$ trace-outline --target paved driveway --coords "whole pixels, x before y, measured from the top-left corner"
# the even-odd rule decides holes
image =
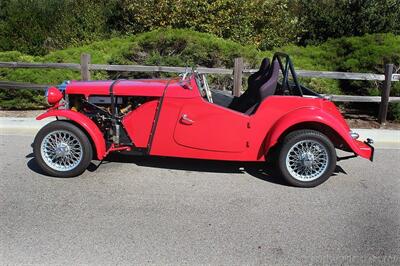
[[[137,264],[197,264],[202,263],[232,265],[245,264],[304,264],[339,263],[364,265],[377,263],[391,265],[400,264],[400,150],[390,149],[377,149],[375,163],[359,158],[339,163],[338,173],[321,186],[311,189],[299,189],[284,185],[270,169],[263,169],[262,165],[175,159],[114,156],[113,162],[106,162],[97,169],[93,164],[82,176],[66,179],[55,178],[42,175],[32,157],[30,145],[34,135],[26,134],[22,136],[0,135],[0,264]]]

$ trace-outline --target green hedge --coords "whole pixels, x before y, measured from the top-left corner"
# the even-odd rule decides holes
[[[305,47],[301,47],[293,45],[287,46],[280,49],[290,54],[294,61],[296,66],[308,70],[321,70],[368,73],[384,73],[384,64],[393,63],[398,70],[400,66],[400,35],[388,34],[367,34],[361,37],[344,37],[336,39],[331,39],[320,45],[309,45]],[[357,81],[322,79],[312,78],[305,80],[305,83],[315,90],[322,93],[356,95],[368,95],[375,96],[380,95],[380,88],[383,82],[369,81]],[[389,119],[400,121],[400,103],[394,103],[389,105]],[[392,82],[391,96],[400,96],[400,82]]]
[[[255,44],[262,48],[268,48],[285,44],[296,40],[296,35],[299,30],[298,21],[288,0],[270,0],[266,1],[250,0],[118,0],[0,0],[0,51],[16,50],[35,55],[42,55],[54,50],[64,48],[72,45],[76,46],[113,36],[130,35],[146,32],[161,28],[189,28],[193,30],[214,34],[220,37],[230,39],[243,44]]]
[[[73,45],[80,45],[111,36],[109,19],[112,15],[116,2],[113,0],[7,0],[0,0],[0,51],[16,50],[24,52],[29,54],[40,55],[46,54],[50,51]]]
[[[241,45],[235,42],[219,38],[214,35],[187,30],[171,30],[159,30],[123,38],[115,38],[105,41],[100,41],[87,45],[56,51],[43,56],[30,56],[17,51],[0,52],[0,61],[41,62],[70,63],[79,63],[81,53],[90,53],[92,63],[103,64],[142,64],[149,65],[182,66],[231,67],[235,57],[245,57],[248,67],[254,67],[258,64],[260,53],[255,47]],[[22,69],[0,68],[0,80],[26,82],[40,84],[58,84],[65,80],[80,80],[80,71],[61,69]],[[27,92],[8,90],[0,90],[0,108],[7,109],[23,109],[42,108],[44,104],[39,92],[31,91]],[[105,79],[149,77],[150,74],[142,73],[121,73],[97,71],[92,74],[92,79]],[[212,80],[221,87],[231,86],[230,77],[213,76]]]
[[[250,44],[265,50],[291,43],[302,44],[321,43],[330,38],[336,38],[344,36],[361,36],[367,33],[400,33],[400,14],[399,0],[232,0],[66,0],[0,0],[0,51],[16,50],[33,55],[43,55],[55,50],[85,44],[115,36],[123,36],[142,33],[161,28],[187,28],[201,32],[210,33],[226,39],[230,39],[245,45]]]
[[[261,51],[253,46],[245,46],[229,40],[222,39],[210,34],[201,33],[189,30],[170,30],[159,30],[127,37],[95,42],[91,44],[52,52],[43,56],[31,56],[16,52],[0,52],[0,61],[43,62],[60,62],[79,63],[80,54],[84,52],[91,54],[93,63],[110,64],[133,64],[183,66],[226,67],[231,68],[235,57],[245,57],[245,66],[251,68],[257,67],[262,58],[266,56],[271,57],[274,51]],[[391,34],[374,34],[361,37],[338,38],[330,40],[320,45],[311,45],[304,47],[289,45],[276,50],[287,52],[293,59],[296,69],[383,73],[384,63],[391,62],[400,66],[400,36]],[[80,75],[78,71],[60,69],[56,70],[32,69],[9,69],[1,68],[0,73],[0,80],[28,82],[40,84],[57,84],[65,80],[79,79]],[[379,90],[377,84],[372,82],[353,82],[325,79],[309,78],[302,81],[318,92],[332,94],[379,95]],[[30,97],[36,102],[41,101],[34,92],[29,96],[19,92],[11,92],[2,90],[0,94],[0,108],[31,108],[35,106],[25,100]],[[146,77],[150,74],[138,73],[133,74],[98,71],[92,74],[92,79],[125,78]],[[229,88],[232,86],[231,77],[211,76],[214,86]],[[392,96],[400,96],[400,82],[393,82]],[[400,105],[391,105],[392,114],[395,118],[400,119]],[[18,100],[22,103],[17,105]]]

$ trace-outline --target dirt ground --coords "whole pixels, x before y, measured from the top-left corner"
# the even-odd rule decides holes
[[[355,114],[345,114],[345,118],[351,128],[376,128],[391,129],[395,129],[400,130],[400,123],[388,121],[385,125],[380,125],[377,120],[377,118],[369,115]],[[0,110],[0,117],[35,117],[44,112],[42,110],[34,110],[18,111]]]
[[[376,118],[372,120],[359,118],[360,119],[352,118],[345,118],[347,122],[351,128],[373,128],[380,129],[378,128],[385,129],[393,129],[400,130],[400,123],[396,122],[390,122],[392,121],[387,122],[383,125],[379,124]]]

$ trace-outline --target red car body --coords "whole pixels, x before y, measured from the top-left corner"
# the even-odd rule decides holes
[[[85,171],[93,157],[102,160],[111,152],[126,152],[145,155],[217,160],[256,162],[275,161],[284,179],[291,185],[303,187],[313,187],[325,182],[334,171],[338,160],[335,149],[341,149],[355,154],[341,159],[359,156],[372,160],[374,150],[369,139],[363,142],[358,140],[358,134],[352,131],[334,104],[322,96],[299,84],[293,65],[288,55],[276,52],[270,65],[268,58],[263,59],[259,70],[248,78],[248,90],[241,96],[236,98],[210,89],[205,75],[195,72],[185,72],[181,78],[164,79],[98,81],[76,81],[64,83],[57,88],[49,88],[46,93],[47,101],[53,107],[36,119],[40,120],[49,117],[66,118],[48,124],[39,131],[35,138],[33,150],[40,167],[48,174],[61,177],[69,177],[79,175]],[[292,79],[288,80],[290,71]]]
[[[102,132],[96,123],[80,112],[69,109],[51,109],[36,118],[40,120],[49,117],[63,117],[74,122],[86,131],[92,141],[97,159],[102,160],[111,150],[122,150],[143,149],[150,155],[219,160],[246,161],[265,161],[268,157],[270,149],[275,146],[282,137],[293,129],[312,128],[325,132],[336,146],[368,159],[372,159],[373,152],[371,146],[361,141],[352,138],[350,134],[350,128],[334,104],[327,99],[277,95],[270,96],[261,103],[254,114],[247,115],[207,101],[201,95],[194,77],[184,81],[180,79],[164,80],[121,80],[113,83],[113,93],[116,97],[121,96],[143,96],[153,98],[123,117],[122,124],[132,142],[132,147],[120,147],[107,143]],[[85,82],[73,81],[66,86],[64,95],[83,95],[87,98],[94,95],[99,96],[109,96],[113,81],[89,81]]]

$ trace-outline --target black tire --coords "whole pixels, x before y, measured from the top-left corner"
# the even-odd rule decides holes
[[[327,136],[326,136],[320,132],[313,130],[298,130],[290,133],[284,138],[281,144],[278,157],[278,167],[284,179],[291,185],[299,187],[314,187],[319,185],[326,181],[332,174],[335,169],[337,157],[334,146]],[[292,148],[295,149],[296,145],[301,145],[302,142],[304,146],[307,143],[314,143],[313,147],[317,149],[316,154],[322,154],[321,157],[327,157],[326,163],[321,163],[322,167],[318,166],[313,168],[316,172],[314,177],[305,177],[298,173],[302,171],[292,169],[294,168],[289,165],[296,165],[296,163],[287,163],[287,157],[290,162],[290,158],[287,154],[291,151],[292,158],[301,158],[294,155]],[[311,162],[306,160],[302,164],[309,163]],[[315,158],[314,155],[309,155],[313,158]],[[310,181],[306,181],[307,178],[310,178]]]
[[[51,176],[67,178],[65,177],[73,177],[82,174],[86,169],[89,165],[92,159],[93,155],[93,151],[91,143],[85,133],[78,127],[72,123],[67,121],[62,121],[58,120],[50,123],[43,127],[37,134],[34,141],[33,146],[33,150],[35,158],[38,164],[43,171],[47,174]],[[73,169],[60,171],[51,167],[47,164],[42,156],[41,147],[43,141],[51,132],[62,131],[73,134],[80,143],[80,145],[82,156],[79,162]]]

